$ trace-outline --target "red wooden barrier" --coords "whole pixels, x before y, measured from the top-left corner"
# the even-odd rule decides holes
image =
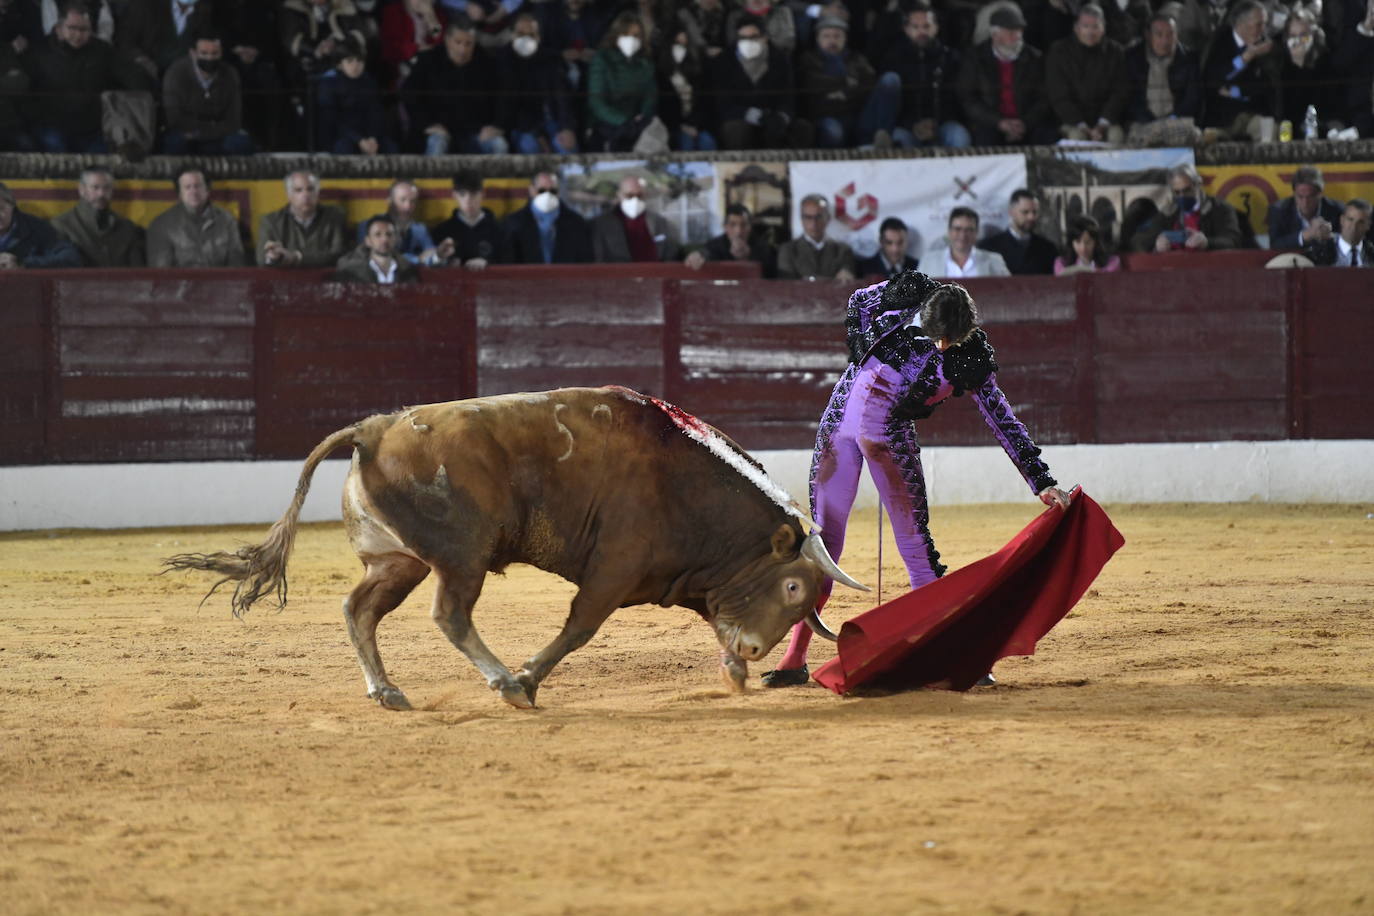
[[[323,435],[364,415],[424,402],[567,385],[623,384],[665,397],[720,426],[749,448],[808,448],[831,385],[845,364],[842,321],[850,284],[763,281],[731,266],[700,274],[675,265],[653,265],[646,275],[627,275],[625,266],[583,266],[428,272],[418,287],[378,288],[325,283],[323,273],[262,271],[37,271],[7,276],[0,304],[0,463],[269,458],[299,458]],[[1000,382],[1037,439],[1043,443],[1374,437],[1368,394],[1374,371],[1363,350],[1374,337],[1374,271],[1270,271],[1250,269],[969,280],[1001,363]],[[923,438],[931,444],[989,444],[992,440],[972,404],[955,402],[921,425]]]

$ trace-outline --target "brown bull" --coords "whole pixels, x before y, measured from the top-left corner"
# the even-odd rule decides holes
[[[805,618],[821,635],[829,635],[813,608],[825,575],[863,589],[835,566],[815,533],[804,535],[797,510],[738,446],[713,428],[661,402],[619,387],[505,395],[417,407],[395,414],[374,416],[326,437],[306,459],[292,504],[262,544],[231,553],[187,554],[167,559],[169,568],[213,570],[238,583],[232,600],[236,615],[270,593],[285,604],[287,562],[303,502],[316,466],[335,449],[350,445],[355,451],[344,489],[343,512],[349,538],[366,571],[344,603],[344,614],[371,696],[388,708],[409,709],[405,694],[389,680],[376,647],[375,628],[432,570],[438,579],[433,611],[436,624],[510,705],[532,707],[540,684],[562,658],[588,641],[616,608],[640,604],[681,605],[699,612],[716,630],[724,673],[734,688],[742,689],[749,659],[760,659],[796,623]],[[522,561],[579,585],[564,627],[554,640],[513,673],[485,646],[470,618],[486,575]]]

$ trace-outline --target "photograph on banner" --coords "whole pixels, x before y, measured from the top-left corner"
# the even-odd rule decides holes
[[[919,260],[925,251],[945,238],[949,214],[954,207],[969,207],[980,215],[980,238],[1002,231],[1008,224],[1008,203],[1011,192],[1027,183],[1025,156],[1018,154],[961,157],[829,162],[793,162],[789,167],[791,205],[789,217],[793,238],[802,234],[797,204],[808,194],[822,194],[830,203],[832,217],[826,235],[850,245],[858,258],[872,256],[878,249],[879,228],[883,220],[895,216],[908,226],[908,253]]]
[[[789,216],[788,165],[784,162],[722,162],[715,164],[717,193],[711,236],[719,235],[723,230],[723,214],[728,206],[740,203],[750,211],[753,234],[764,238],[774,247],[791,238],[791,220]]]
[[[1283,199],[1293,196],[1292,179],[1298,167],[1307,163],[1254,165],[1246,164],[1199,167],[1207,192],[1235,208],[1242,219],[1248,218],[1261,247],[1268,247],[1268,209]],[[1322,173],[1324,184],[1323,195],[1342,204],[1351,199],[1374,200],[1374,162],[1346,162],[1342,163],[1313,163]]]
[[[1137,226],[1170,200],[1166,171],[1175,165],[1195,163],[1191,147],[1135,150],[1056,150],[1053,155],[1027,157],[1031,186],[1041,194],[1041,210],[1037,231],[1058,245],[1063,245],[1063,232],[1068,220],[1084,214],[1098,220],[1104,239],[1113,251],[1120,250],[1121,226],[1129,222]]]
[[[717,203],[715,166],[708,162],[666,162],[650,164],[642,160],[615,160],[582,164],[566,164],[561,171],[561,199],[571,208],[590,221],[615,205],[619,183],[625,176],[638,176],[645,182],[646,208],[663,216],[676,232],[683,245],[701,245],[720,230],[721,218],[716,209]]]

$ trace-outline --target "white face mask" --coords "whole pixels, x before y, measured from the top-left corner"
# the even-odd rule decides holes
[[[761,40],[755,39],[742,39],[737,42],[738,53],[743,59],[750,60],[758,57],[763,52],[763,44]]]
[[[641,42],[639,38],[632,35],[621,35],[616,42],[618,48],[625,57],[633,57],[639,50],[641,46]]]
[[[674,44],[671,48],[671,55],[674,62],[679,64],[683,62],[687,55],[687,46],[679,44]]]
[[[536,51],[538,47],[538,41],[535,37],[527,35],[522,35],[514,38],[512,42],[512,49],[519,56],[523,58],[527,58],[533,55]]]
[[[546,190],[537,194],[532,201],[534,208],[543,213],[549,213],[556,209],[559,205],[559,200],[557,195]]]
[[[641,215],[645,209],[645,202],[639,197],[623,199],[620,203],[620,209],[627,219],[634,219]]]

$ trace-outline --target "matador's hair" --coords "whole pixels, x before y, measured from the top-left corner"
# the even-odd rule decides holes
[[[953,345],[963,343],[977,330],[978,318],[976,306],[971,296],[964,287],[954,284],[941,284],[923,301],[921,309],[921,327],[923,335],[934,341],[946,339]]]

